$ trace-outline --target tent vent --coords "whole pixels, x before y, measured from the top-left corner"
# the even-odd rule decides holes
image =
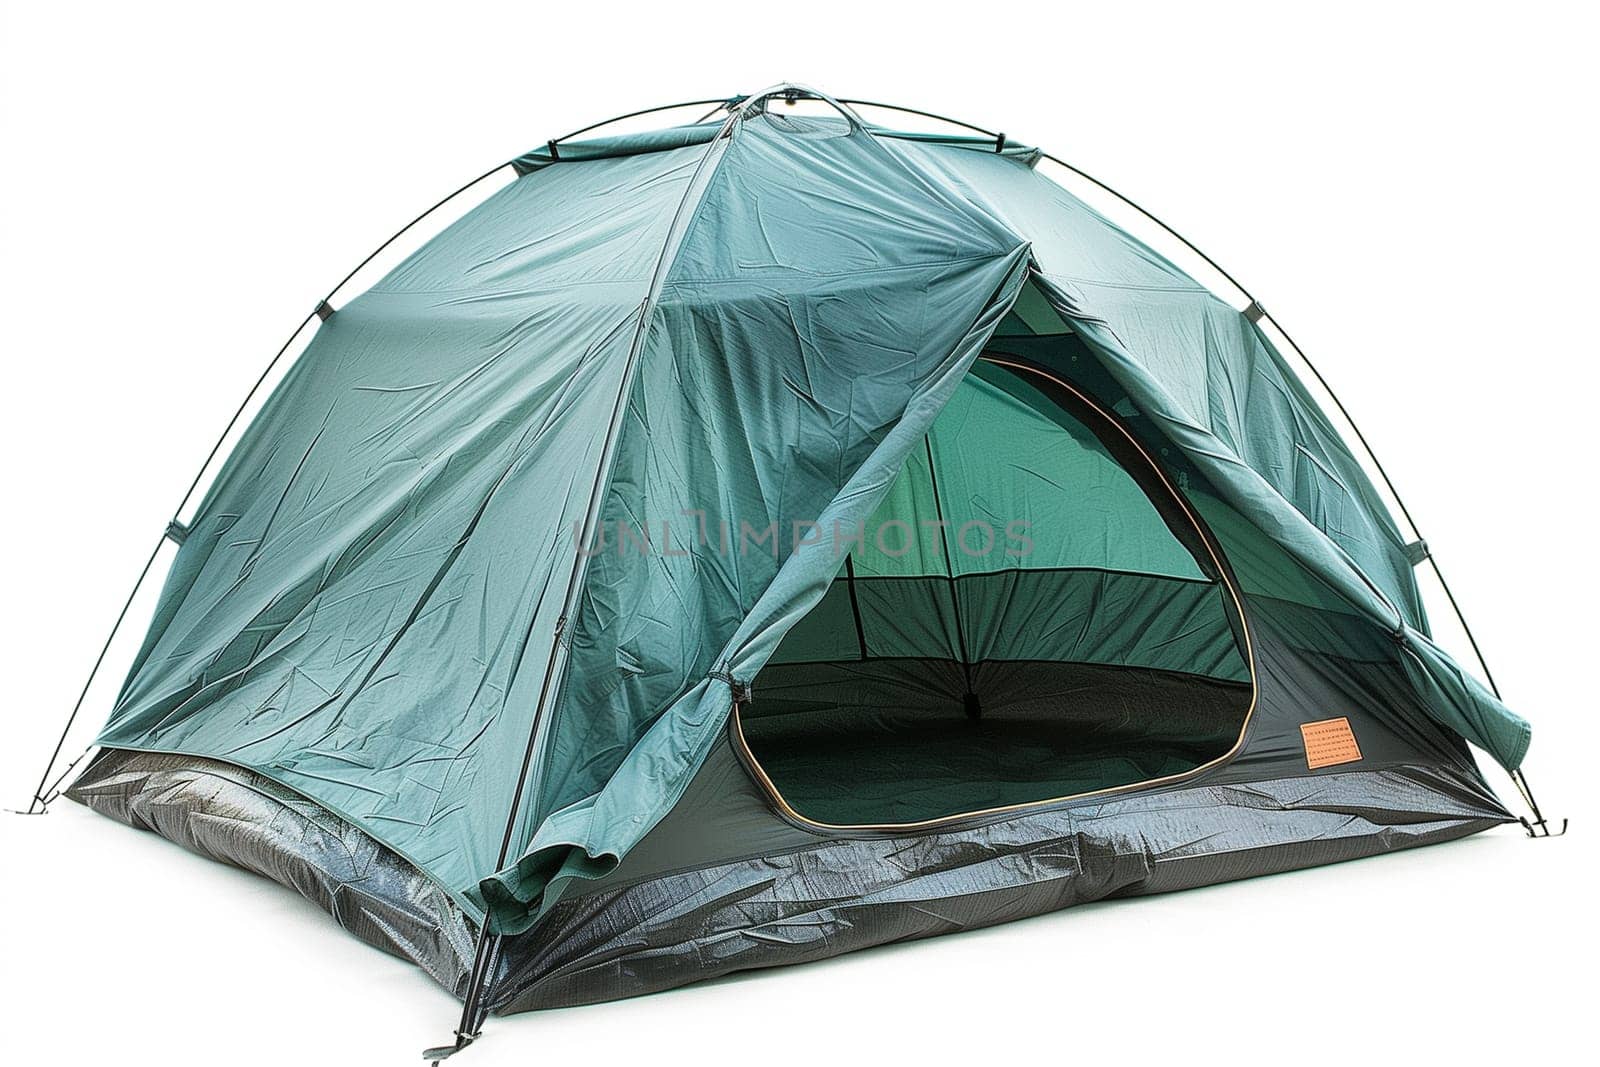
[[[1003,131],[996,134],[995,151],[998,154],[1003,153],[1006,141],[1006,135]]]
[[[1414,568],[1431,557],[1431,553],[1426,540],[1419,539],[1406,545],[1403,550],[1407,559]]]
[[[1266,315],[1264,308],[1256,301],[1253,298],[1250,303],[1242,312],[1245,318],[1252,324],[1257,323]]]
[[[328,321],[334,314],[335,310],[326,300],[322,300],[316,305],[315,312],[319,319],[324,322]]]
[[[190,532],[190,528],[174,518],[165,529],[164,537],[171,540],[176,544],[181,546],[186,540]]]
[[[556,141],[552,140],[547,143],[547,149],[552,162],[559,161],[560,158]]]

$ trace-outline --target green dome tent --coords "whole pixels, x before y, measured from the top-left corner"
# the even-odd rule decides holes
[[[1432,642],[1413,573],[1426,551],[1402,535],[1360,465],[1262,330],[1258,305],[1238,311],[1039,172],[1040,153],[1000,136],[905,133],[867,124],[847,102],[787,85],[725,104],[716,120],[608,139],[561,140],[513,161],[517,177],[347,304],[319,306],[315,337],[250,424],[186,525],[147,636],[72,796],[102,812],[294,886],[362,938],[415,961],[466,1002],[461,1045],[487,1014],[599,1001],[1123,895],[1159,892],[1456,838],[1510,819],[1472,762],[1469,741],[1515,772],[1530,728]],[[799,97],[833,106],[822,116],[769,105]]]

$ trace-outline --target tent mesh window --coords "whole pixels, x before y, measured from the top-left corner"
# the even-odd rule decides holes
[[[747,754],[790,813],[809,822],[845,826],[903,825],[1043,802],[1182,775],[1228,754],[1239,739],[1254,697],[1245,626],[1236,595],[1208,533],[1155,462],[1110,413],[1063,380],[1018,360],[992,351],[974,366],[864,528],[835,534],[845,561],[823,600],[785,637],[735,721]]]

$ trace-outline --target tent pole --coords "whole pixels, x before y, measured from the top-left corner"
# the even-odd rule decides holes
[[[656,302],[670,265],[672,242],[693,212],[689,202],[698,188],[703,193],[699,180],[723,137],[727,136],[748,106],[764,97],[760,95],[729,105],[729,115],[701,157],[676,208],[654,268],[648,291],[641,305],[596,470],[562,601],[562,612],[555,624],[547,663],[532,714],[524,755],[510,804],[494,871],[503,870],[509,858],[523,799],[539,745],[542,724],[557,687],[556,676],[564,673],[566,634],[586,572],[588,557],[580,548],[591,543],[609,477],[614,450]],[[464,994],[462,1022],[456,1033],[456,1045],[427,1050],[423,1055],[435,1062],[467,1046],[477,1037],[484,1011],[482,1004],[488,990],[492,960],[502,935],[491,930],[492,916],[486,912],[475,949],[473,975]]]
[[[1543,815],[1520,768],[1510,772],[1510,776],[1533,816],[1532,820],[1522,818],[1518,819],[1530,838],[1544,838],[1563,836],[1567,831],[1569,821],[1563,817],[1560,829],[1554,832],[1550,830],[1548,821]]]
[[[498,956],[501,939],[499,935],[488,934],[487,918],[477,941],[472,965],[463,997],[463,1012],[454,1035],[454,1044],[424,1050],[423,1057],[434,1065],[469,1046],[480,1036],[485,1014],[482,1005],[482,997],[494,959]]]
[[[855,628],[858,640],[859,656],[862,661],[869,659],[868,648],[864,634],[864,628],[855,585],[856,579],[853,563],[853,555],[847,555],[845,560],[846,580]]]
[[[48,809],[48,784],[51,773],[84,702],[89,689],[137,595],[153,566],[166,540],[164,533],[152,551],[128,595],[97,657],[61,732],[27,808],[22,814],[44,814]]]
[[[293,331],[270,360],[226,424],[174,511],[174,515],[141,572],[108,634],[61,732],[25,814],[44,814],[55,790],[46,785],[79,713],[111,647],[167,538],[187,533],[187,528],[179,519],[244,413],[296,339],[314,319],[325,321],[333,315],[332,300],[351,279],[406,233],[442,207],[511,164],[507,162],[492,167],[434,203],[395,232],[364,258],[339,281]]]
[[[981,718],[981,703],[974,689],[971,663],[964,632],[964,628],[957,590],[957,583],[948,541],[948,534],[939,493],[931,442],[931,433],[923,435],[929,468],[929,477],[940,534],[941,545],[947,570],[954,622],[965,687],[963,706],[967,717],[974,720]]]

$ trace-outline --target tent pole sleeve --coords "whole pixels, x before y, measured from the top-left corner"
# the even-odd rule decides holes
[[[135,599],[151,571],[162,545],[174,528],[187,528],[179,519],[244,413],[296,339],[313,320],[326,321],[334,315],[332,300],[351,279],[412,228],[461,195],[511,164],[506,162],[492,167],[434,203],[395,232],[364,258],[339,281],[290,334],[265,367],[230,418],[182,497],[166,529],[139,575],[97,657],[64,726],[27,810],[31,814],[44,812],[48,802],[46,784],[89,691]]]
[[[734,107],[743,102],[743,97],[692,100],[647,108],[612,117],[578,129],[552,140],[547,144],[556,145],[612,124],[634,118],[661,112],[693,107],[715,105],[714,109],[696,122],[705,122],[719,111]]]

